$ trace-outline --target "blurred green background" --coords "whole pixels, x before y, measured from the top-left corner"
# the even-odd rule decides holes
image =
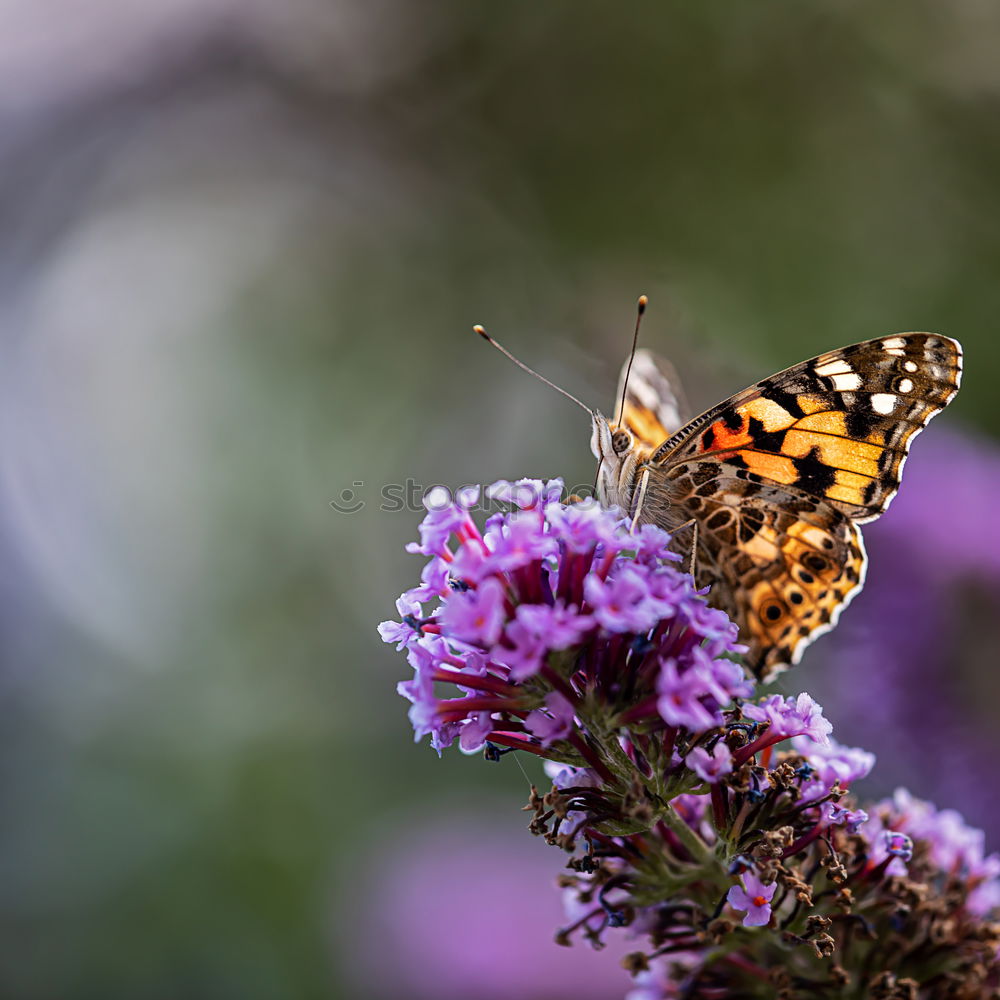
[[[414,747],[395,684],[409,668],[374,632],[421,564],[403,552],[419,514],[379,510],[383,485],[481,482],[530,475],[590,481],[587,419],[511,366],[470,333],[479,321],[526,361],[593,404],[608,407],[639,292],[651,296],[643,341],[675,359],[696,410],[771,372],[829,348],[900,330],[934,330],[961,338],[968,354],[964,389],[944,420],[996,437],[1000,341],[1000,7],[980,1],[709,3],[415,3],[410,0],[163,0],[135,5],[10,2],[0,64],[0,311],[2,315],[0,497],[3,818],[0,822],[0,996],[22,998],[227,998],[436,996],[398,969],[401,943],[380,915],[395,905],[383,869],[409,857],[420,832],[472,816],[522,840],[524,780],[516,770]],[[426,914],[446,940],[461,911]],[[347,489],[363,508],[346,515],[329,506]],[[466,998],[494,997],[483,982],[469,981]],[[535,997],[583,996],[541,984]],[[554,889],[527,886],[524,908]],[[444,873],[436,905],[457,889]]]

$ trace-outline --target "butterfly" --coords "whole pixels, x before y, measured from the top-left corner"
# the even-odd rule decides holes
[[[708,602],[730,614],[748,648],[744,664],[762,680],[798,662],[811,642],[834,627],[841,612],[864,585],[866,556],[860,525],[881,516],[896,493],[911,440],[956,395],[961,379],[962,351],[958,341],[936,334],[914,332],[879,338],[825,353],[763,380],[682,425],[681,403],[668,367],[647,350],[635,351],[619,382],[620,405],[612,421],[593,411],[592,449],[598,459],[597,497],[603,505],[620,507],[636,524],[653,523],[674,533],[676,550],[686,528],[697,586],[710,588]]]

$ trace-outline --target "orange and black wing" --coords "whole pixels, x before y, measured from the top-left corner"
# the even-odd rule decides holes
[[[923,427],[953,399],[960,384],[962,356],[960,344],[950,338],[928,333],[909,333],[873,340],[824,354],[754,385],[690,422],[659,448],[649,461],[653,464],[671,465],[699,458],[713,458],[737,467],[749,482],[772,483],[827,500],[857,523],[873,519],[884,511],[897,490],[910,442]]]

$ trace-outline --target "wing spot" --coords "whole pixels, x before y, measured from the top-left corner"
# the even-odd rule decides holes
[[[889,351],[897,349],[905,348],[906,344],[905,339],[901,337],[893,337],[882,340],[882,346],[884,350]]]
[[[829,561],[824,557],[815,553],[809,553],[803,557],[803,563],[808,569],[817,574],[823,574],[829,567]]]
[[[743,427],[744,418],[736,409],[728,410],[721,415],[721,421],[727,429],[735,433],[741,431]]]
[[[839,392],[859,390],[863,383],[862,377],[856,373],[850,372],[851,373],[835,374],[829,377],[834,390]]]
[[[914,384],[912,380],[904,377],[895,380],[893,384],[893,389],[898,392],[904,394],[910,393],[914,389]]]
[[[708,529],[714,531],[718,531],[730,523],[733,517],[733,510],[728,508],[717,511],[705,522]]]
[[[789,595],[789,600],[794,604],[798,605],[802,604],[804,599],[801,593],[796,591],[792,591]]]
[[[823,461],[821,450],[815,445],[804,456],[793,460],[798,476],[797,485],[814,493],[822,495],[835,483],[836,469],[831,465]]]
[[[744,511],[739,529],[739,537],[740,541],[746,544],[752,541],[757,534],[763,529],[765,522],[765,515],[760,511],[752,508]]]
[[[763,604],[761,610],[761,615],[765,620],[773,623],[778,621],[784,614],[785,610],[782,604],[776,600],[770,600]]]
[[[845,417],[845,425],[848,436],[861,440],[868,438],[875,430],[879,422],[877,416],[865,410],[859,408],[849,410]]]
[[[763,393],[765,397],[773,401],[794,418],[800,418],[806,415],[805,412],[799,404],[797,393],[790,391],[780,391],[776,389],[768,389]]]
[[[761,420],[756,417],[751,416],[748,422],[748,430],[752,443],[752,449],[768,452],[781,453],[785,437],[784,432],[785,426],[778,430],[769,430]]]
[[[883,415],[890,415],[893,411],[897,402],[897,396],[887,393],[874,393],[871,397],[871,406],[874,411]]]
[[[762,394],[760,398],[750,401],[745,407],[746,413],[760,422],[766,431],[775,431],[784,429],[791,425],[795,419],[792,414],[777,402],[766,395]]]
[[[917,363],[909,360],[905,360],[903,364],[904,369],[908,372],[913,373],[917,371],[919,367]]]
[[[825,377],[854,374],[852,367],[842,358],[836,358],[813,368],[816,374]]]

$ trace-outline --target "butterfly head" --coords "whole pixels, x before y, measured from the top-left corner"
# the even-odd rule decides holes
[[[596,485],[597,496],[601,503],[607,506],[619,506],[624,510],[628,510],[634,488],[635,472],[638,460],[633,436],[627,429],[611,423],[599,412],[593,411],[592,416],[591,450],[599,462]]]

